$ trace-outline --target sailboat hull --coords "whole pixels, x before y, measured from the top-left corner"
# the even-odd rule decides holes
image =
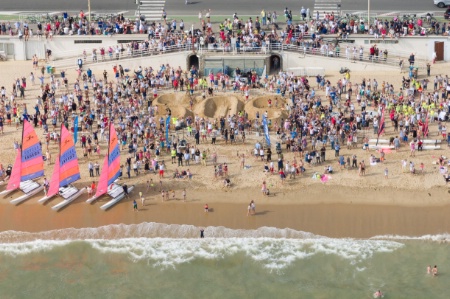
[[[10,203],[16,205],[28,199],[34,195],[38,193],[44,189],[44,186],[42,185],[38,185],[40,186],[19,197],[10,201]]]
[[[125,194],[126,193],[122,192],[121,193],[117,195],[117,196],[113,198],[105,204],[100,207],[100,209],[105,210],[106,210],[110,208],[114,205],[121,201],[125,196]],[[128,193],[132,193],[131,192],[134,188],[134,186],[130,186],[129,188],[128,186]]]
[[[99,196],[95,196],[95,194],[93,197],[89,198],[86,202],[86,203],[90,203],[89,204],[93,202],[97,199],[99,198]]]
[[[43,204],[44,203],[48,200],[54,196],[54,195],[50,196],[45,196],[42,198],[38,200],[38,204],[39,203]]]
[[[83,194],[85,191],[86,193],[86,187],[83,188],[79,190],[75,193],[58,204],[52,207],[52,210],[57,211],[66,206],[72,202],[77,198]]]
[[[5,190],[1,192],[0,191],[0,196],[3,196],[4,197],[14,191],[15,190]]]

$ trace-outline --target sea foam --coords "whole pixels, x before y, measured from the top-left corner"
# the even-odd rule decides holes
[[[372,240],[338,239],[329,238],[291,229],[281,229],[269,227],[263,227],[253,230],[231,229],[223,227],[204,227],[205,238],[200,240],[199,235],[200,228],[189,225],[173,225],[154,223],[143,223],[132,225],[116,224],[96,228],[64,229],[35,233],[8,231],[0,233],[0,253],[11,256],[24,255],[36,252],[47,251],[68,245],[73,242],[85,242],[98,251],[106,254],[111,253],[128,255],[132,261],[145,261],[155,266],[164,268],[172,267],[198,259],[220,259],[237,254],[241,254],[269,269],[283,269],[297,260],[306,259],[318,254],[335,255],[347,260],[354,265],[381,252],[392,252],[402,247],[401,243],[391,240]]]

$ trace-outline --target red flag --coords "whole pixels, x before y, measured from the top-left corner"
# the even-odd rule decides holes
[[[426,120],[425,124],[423,128],[423,131],[424,137],[427,137],[429,132],[428,121],[429,123],[428,111],[426,115]]]

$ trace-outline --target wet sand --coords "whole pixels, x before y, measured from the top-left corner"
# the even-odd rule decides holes
[[[101,211],[98,207],[106,201],[105,197],[92,205],[86,204],[83,197],[57,213],[49,208],[61,199],[55,198],[46,205],[36,204],[36,197],[17,207],[1,200],[0,209],[0,229],[5,230],[36,232],[67,228],[95,227],[112,224],[138,224],[144,222],[150,222],[174,224],[187,224],[204,227],[211,226],[222,226],[234,229],[254,229],[261,227],[289,228],[325,236],[340,238],[346,237],[359,238],[368,238],[379,235],[392,235],[415,236],[444,233],[450,231],[450,204],[441,203],[429,204],[434,198],[449,197],[447,188],[437,188],[436,190],[410,193],[417,201],[417,205],[399,205],[387,203],[394,197],[409,195],[407,190],[373,190],[366,195],[353,189],[354,196],[365,197],[365,204],[353,204],[345,187],[332,193],[332,199],[325,200],[331,194],[323,194],[323,199],[316,199],[309,197],[314,193],[318,193],[320,188],[311,187],[309,191],[299,196],[292,193],[276,193],[275,196],[264,197],[255,190],[244,192],[216,192],[212,200],[210,192],[189,192],[187,203],[179,199],[162,202],[159,195],[147,200],[144,208],[139,201],[139,212],[133,212],[132,200],[125,200],[107,211]],[[256,203],[256,215],[247,216],[247,205],[250,199],[254,199]],[[212,211],[205,213],[203,207],[206,202]],[[421,198],[424,204],[418,203]]]

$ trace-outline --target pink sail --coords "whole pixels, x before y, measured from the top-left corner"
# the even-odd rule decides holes
[[[44,175],[44,166],[41,145],[38,137],[33,127],[28,121],[24,120],[23,127],[22,137],[21,154],[22,161],[20,166],[21,174],[21,182],[41,177]]]
[[[106,193],[107,192],[108,184],[108,155],[106,155],[104,161],[99,180],[96,192],[95,197],[98,197]]]
[[[60,172],[60,161],[59,156],[57,156],[51,180],[50,181],[50,185],[49,189],[47,193],[47,197],[50,197],[54,195],[58,194],[59,190]]]
[[[115,180],[119,177],[120,173],[120,149],[119,142],[115,128],[113,123],[110,123],[109,145],[108,150],[108,186],[114,183]]]
[[[14,190],[19,188],[20,187],[21,175],[21,162],[22,160],[21,155],[21,151],[22,150],[18,149],[16,159],[13,166],[11,175],[7,185],[6,190]]]
[[[60,165],[59,183],[58,181],[59,187],[63,187],[68,185],[80,179],[80,174],[78,160],[74,143],[72,135],[66,128],[63,124],[61,127],[60,156]]]

